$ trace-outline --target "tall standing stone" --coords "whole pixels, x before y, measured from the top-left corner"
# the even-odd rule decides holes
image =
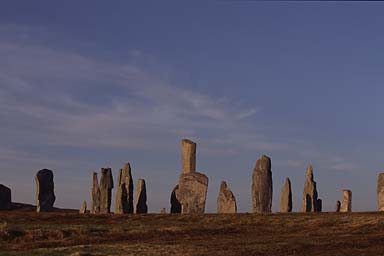
[[[86,214],[87,210],[87,205],[86,201],[83,201],[82,205],[79,211],[79,214]]]
[[[380,173],[378,176],[377,192],[378,210],[379,211],[384,211],[384,173]]]
[[[336,212],[340,212],[341,204],[342,203],[338,200],[337,199],[336,206]]]
[[[217,213],[235,213],[237,212],[237,208],[236,201],[235,197],[225,181],[222,181],[220,188],[218,197],[217,202]]]
[[[92,181],[91,200],[91,205],[90,212],[93,214],[99,214],[100,212],[100,191],[98,179],[98,174],[95,172],[93,172],[92,177]]]
[[[37,207],[36,211],[39,212],[48,212],[53,210],[53,206],[56,198],[54,192],[54,182],[53,180],[54,176],[52,171],[47,169],[43,169],[39,171],[38,171],[35,177],[36,187],[36,201]]]
[[[100,190],[100,213],[105,214],[110,213],[112,190],[114,186],[113,181],[112,172],[111,168],[103,168],[101,169]]]
[[[304,187],[303,197],[302,212],[317,212],[317,203],[318,195],[316,187],[316,183],[314,180],[313,173],[313,169],[311,165],[307,165],[306,175],[306,179]]]
[[[181,213],[182,209],[181,205],[178,199],[177,198],[177,194],[179,190],[179,185],[176,185],[172,191],[171,195],[171,199],[170,200],[171,206],[170,213]]]
[[[179,189],[176,195],[177,199],[180,203],[182,207],[182,213],[191,214],[195,214],[204,213],[205,209],[206,198],[208,186],[208,178],[207,176],[196,171],[196,143],[186,139],[182,140],[182,173],[179,178]]]
[[[183,139],[181,145],[182,143],[182,173],[185,174],[189,173],[197,171],[196,170],[196,145],[197,144],[192,141],[187,139]]]
[[[256,165],[253,171],[252,184],[252,193],[253,213],[267,213],[271,212],[272,202],[272,196],[273,192],[272,183],[271,160],[268,156],[264,155],[259,159],[257,160]]]
[[[122,169],[120,169],[118,179],[118,185],[115,198],[115,213],[118,214],[133,213],[134,209],[133,204],[133,180],[131,172],[131,167],[129,163],[126,163]]]
[[[316,209],[317,207],[317,212],[322,212],[322,199],[318,198],[317,200]]]
[[[148,212],[147,201],[146,187],[145,180],[143,179],[139,179],[137,185],[136,197],[135,204],[135,213],[138,214],[144,214]]]
[[[280,200],[280,212],[291,212],[292,210],[292,198],[291,183],[289,178],[288,177],[285,179],[285,183],[281,191]]]
[[[11,208],[11,189],[1,184],[0,185],[0,210],[10,210]]]
[[[342,193],[343,196],[341,205],[340,212],[351,212],[352,210],[352,191],[350,190],[343,190]]]

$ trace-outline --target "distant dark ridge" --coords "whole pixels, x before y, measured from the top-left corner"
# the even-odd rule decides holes
[[[36,206],[34,205],[23,203],[12,202],[11,205],[11,211],[15,211],[30,212],[35,212],[36,210]],[[54,208],[53,212],[63,212],[67,213],[78,212],[78,210],[72,209],[68,209]]]

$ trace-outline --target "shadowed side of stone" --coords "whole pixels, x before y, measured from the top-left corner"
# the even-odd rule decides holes
[[[292,210],[292,198],[291,183],[289,178],[288,177],[285,179],[285,183],[281,191],[280,200],[280,212],[291,212]]]
[[[100,213],[105,214],[110,213],[111,202],[112,194],[112,190],[114,186],[113,181],[112,172],[111,168],[103,168],[101,169],[100,190]]]
[[[148,212],[147,202],[146,185],[145,180],[143,179],[139,179],[137,185],[136,197],[135,204],[135,213],[138,214],[144,214]]]
[[[340,212],[351,212],[352,210],[352,191],[350,190],[343,190],[342,193],[343,198],[342,199],[341,205]]]
[[[1,184],[0,185],[0,210],[10,210],[11,208],[11,189]]]
[[[338,200],[337,199],[335,211],[338,212],[340,212],[341,204],[342,203]]]
[[[181,213],[181,209],[182,209],[181,205],[178,199],[177,200],[177,196],[179,189],[179,185],[176,185],[173,189],[171,194],[171,198],[170,200],[171,206],[170,213]]]
[[[179,191],[177,197],[181,204],[182,208],[182,213],[191,214],[199,214],[205,212],[205,208],[206,198],[208,186],[208,177],[205,175],[197,172],[193,172],[195,173],[182,174],[179,179]]]
[[[220,188],[218,197],[217,202],[217,213],[235,213],[237,212],[237,208],[236,201],[235,197],[225,181],[222,181]]]
[[[37,205],[36,210],[38,212],[48,212],[53,210],[53,206],[56,198],[54,192],[54,183],[53,178],[54,176],[52,171],[48,169],[43,169],[39,171],[38,171],[35,177],[36,187],[36,201]]]
[[[120,169],[118,178],[117,187],[115,198],[115,213],[118,214],[134,213],[133,200],[133,189],[134,189],[130,163],[126,163],[122,169]]]
[[[92,175],[92,183],[91,196],[91,200],[90,213],[95,214],[101,213],[100,212],[100,191],[98,179],[98,174],[95,172],[93,172]]]
[[[317,203],[318,195],[316,187],[316,182],[314,181],[313,174],[313,167],[310,165],[307,166],[306,175],[306,179],[304,187],[303,196],[302,208],[302,212],[317,212]]]
[[[322,199],[318,198],[317,201],[316,206],[317,212],[322,212]]]
[[[255,167],[253,171],[252,182],[253,180],[252,187],[252,204],[254,213],[267,213],[271,212],[273,188],[272,179],[271,164],[271,160],[268,156],[264,155],[259,159],[257,161]]]
[[[384,211],[384,173],[380,173],[378,176],[377,192],[378,210],[379,211]]]

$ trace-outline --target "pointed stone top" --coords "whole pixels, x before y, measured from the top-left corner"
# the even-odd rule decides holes
[[[290,184],[291,183],[289,177],[286,177],[285,179],[285,183],[288,184]]]
[[[222,181],[220,186],[220,190],[226,189],[228,186],[226,182],[227,181]]]
[[[131,167],[129,162],[128,162],[124,164],[123,169],[124,170],[131,170]]]
[[[271,169],[271,160],[268,156],[264,155],[262,155],[260,159],[257,160],[256,164],[255,169],[261,171],[270,171]]]
[[[313,180],[313,169],[312,165],[308,165],[306,170],[306,174],[307,178],[310,178],[308,179]]]

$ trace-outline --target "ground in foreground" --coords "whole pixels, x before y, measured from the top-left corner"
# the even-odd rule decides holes
[[[256,214],[218,215],[214,214],[198,215],[172,215],[168,214],[128,215],[81,215],[74,213],[39,213],[10,211],[12,212],[0,212],[0,255],[166,255],[305,255],[382,255],[384,251],[384,214],[378,213],[357,213],[343,214],[339,213],[299,214],[301,213],[260,215]]]

